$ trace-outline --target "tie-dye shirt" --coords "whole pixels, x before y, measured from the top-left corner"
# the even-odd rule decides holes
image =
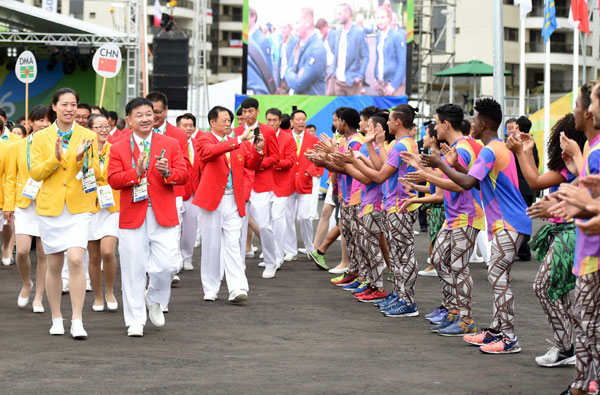
[[[477,159],[471,168],[468,174],[479,180],[487,222],[488,235],[490,240],[496,232],[504,229],[518,232],[525,235],[531,235],[532,222],[526,213],[527,206],[519,190],[519,185],[514,155],[509,151],[504,142],[498,139],[494,139],[490,143],[483,147]]]
[[[361,206],[360,215],[361,217],[374,211],[380,212],[382,209],[382,199],[383,201],[382,185],[374,182],[370,183],[372,184],[366,185],[361,183]],[[368,150],[367,144],[363,144],[359,151],[365,156],[370,157]],[[373,142],[376,153],[379,154],[379,150]]]
[[[416,143],[412,137],[408,135],[396,139],[397,142],[389,152],[386,164],[390,165],[397,169],[390,178],[395,178],[395,194],[392,198],[390,193],[388,193],[388,199],[386,199],[386,209],[389,213],[396,212],[404,199],[415,197],[416,195],[415,191],[407,188],[400,182],[398,180],[406,176],[408,172],[416,170],[401,158],[401,152],[405,152],[418,153],[418,148]],[[412,204],[405,209],[405,212],[410,212],[416,210],[421,204]],[[387,186],[391,188],[392,184]]]
[[[443,226],[447,230],[457,229],[468,226],[481,230],[485,229],[485,216],[482,209],[480,192],[475,187],[474,189],[461,192],[455,192],[443,189],[444,205],[446,220]],[[451,145],[456,148],[458,156],[458,161],[465,169],[469,170],[474,164],[476,160],[475,152],[465,137],[461,137]],[[448,178],[444,173],[443,178]],[[447,163],[444,157],[441,158]]]
[[[573,273],[577,276],[593,273],[600,270],[599,264],[600,250],[600,235],[587,235],[580,231],[577,226],[576,233],[576,243],[575,252]],[[590,142],[588,150],[584,150],[583,167],[580,173],[580,177],[600,173],[600,134]],[[582,219],[581,222],[587,222],[589,219]]]
[[[339,201],[345,206],[350,206],[360,204],[361,192],[361,183],[355,180],[351,176],[347,175],[338,174]],[[340,141],[339,151],[343,153],[350,151],[359,151],[365,139],[363,135],[357,132],[348,138]]]
[[[391,208],[389,204],[395,204],[396,200],[396,193],[397,173],[397,169],[395,174],[390,177],[382,184],[383,202],[383,209],[387,211]],[[391,143],[385,143],[386,152],[389,154],[396,142],[394,139]]]

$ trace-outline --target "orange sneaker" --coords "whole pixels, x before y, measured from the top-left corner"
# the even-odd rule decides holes
[[[471,334],[463,336],[463,340],[469,344],[479,346],[490,343],[494,341],[498,340],[500,334],[494,330],[489,328],[483,328],[482,331],[476,334]]]
[[[521,351],[521,348],[517,339],[518,338],[511,339],[502,334],[501,334],[498,340],[487,344],[485,344],[479,347],[480,352],[490,354],[500,354],[517,353]]]

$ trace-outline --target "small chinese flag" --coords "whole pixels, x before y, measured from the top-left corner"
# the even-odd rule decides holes
[[[99,59],[98,66],[98,71],[111,72],[111,73],[116,72],[117,66],[117,60],[115,59],[104,58],[100,57]]]

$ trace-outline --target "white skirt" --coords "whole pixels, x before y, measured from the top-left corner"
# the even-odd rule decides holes
[[[39,215],[37,216],[40,229],[40,234],[44,250],[46,254],[52,254],[65,251],[70,248],[77,247],[87,249],[91,217],[92,213],[71,214],[65,205],[60,215],[56,216],[47,216]]]
[[[92,214],[91,218],[89,236],[90,241],[100,240],[107,236],[111,236],[118,237],[119,221],[119,212],[111,212],[107,209],[101,209],[98,213]]]
[[[37,217],[36,210],[36,206],[35,201],[31,201],[30,205],[25,208],[15,207],[14,218],[15,230],[15,234],[29,235],[35,237],[40,237],[40,229]]]
[[[333,200],[333,187],[334,186],[330,185],[328,187],[324,201],[324,204],[329,204],[327,205],[335,206],[335,204]]]

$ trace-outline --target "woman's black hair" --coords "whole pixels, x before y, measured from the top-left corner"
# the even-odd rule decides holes
[[[67,94],[72,94],[76,97],[76,102],[79,103],[79,97],[78,93],[74,90],[70,88],[61,88],[54,93],[52,97],[51,104],[48,108],[48,118],[51,123],[55,121],[57,116],[56,112],[52,109],[52,105],[56,105],[61,96]]]
[[[575,124],[575,118],[573,114],[569,113],[559,120],[557,122],[552,128],[551,134],[547,145],[548,157],[547,165],[549,170],[559,171],[563,169],[565,166],[562,156],[562,150],[560,146],[560,133],[564,132],[565,136],[572,140],[576,141],[582,151],[586,140],[585,134],[577,131]]]
[[[43,106],[41,105],[37,105],[30,111],[28,119],[32,122],[42,119],[46,118],[48,115],[48,107]]]

